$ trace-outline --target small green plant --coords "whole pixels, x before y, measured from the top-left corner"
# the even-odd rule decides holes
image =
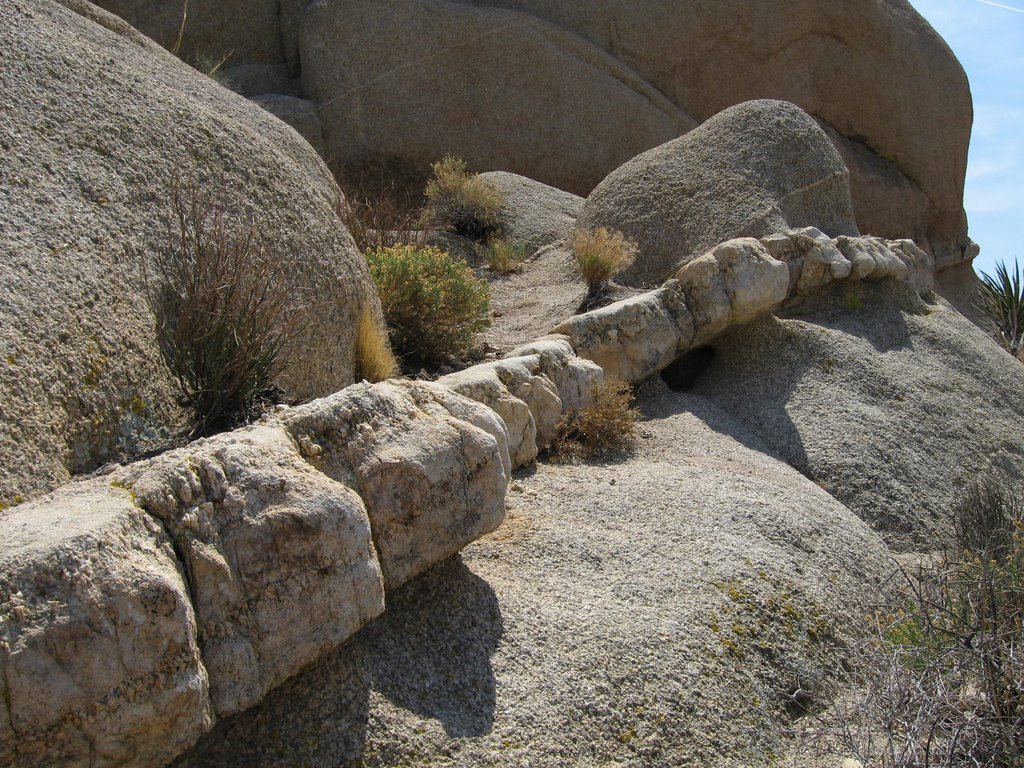
[[[493,239],[488,244],[486,250],[486,258],[490,271],[500,274],[511,274],[521,272],[525,261],[528,255],[527,250],[524,246],[514,244],[501,239]]]
[[[388,379],[396,375],[398,371],[398,365],[391,348],[386,330],[381,328],[368,306],[364,306],[358,320],[355,344],[355,377],[356,381],[365,380],[374,383]]]
[[[867,765],[894,768],[989,766],[993,768],[1020,768],[1024,763],[1024,502],[1016,490],[989,478],[971,485],[952,505],[957,544],[938,560],[897,572],[902,584],[893,606],[872,616],[873,636],[862,651],[858,683],[863,694],[842,705],[830,736],[837,747]]]
[[[638,250],[636,245],[630,241],[620,232],[601,227],[595,230],[576,230],[572,237],[572,249],[580,273],[587,285],[591,297],[596,296],[604,289],[611,278],[633,264]]]
[[[1012,273],[1002,261],[996,265],[995,277],[981,273],[981,284],[979,290],[978,307],[993,324],[998,338],[1005,348],[1015,356],[1019,356],[1024,342],[1024,292],[1019,265],[1015,260]]]
[[[370,271],[379,291],[383,311],[395,349],[409,364],[435,365],[468,351],[476,334],[490,325],[490,296],[487,282],[476,277],[471,268],[438,248],[397,245],[372,251],[367,256]]]
[[[158,346],[182,393],[183,400],[195,413],[192,437],[241,423],[255,415],[260,403],[268,398],[280,366],[282,349],[300,332],[300,306],[282,254],[260,244],[260,224],[254,219],[236,219],[217,206],[210,194],[177,178],[172,181],[171,212],[164,237],[142,261],[144,289],[156,322]]]
[[[504,202],[502,194],[478,175],[469,173],[465,161],[453,156],[447,156],[431,166],[433,175],[426,185],[425,196],[424,221],[426,225],[448,229],[464,237],[483,243],[500,233],[503,227],[502,215]]]
[[[637,439],[637,422],[641,414],[632,404],[632,392],[629,384],[619,379],[609,378],[593,389],[590,405],[568,412],[558,424],[557,435],[553,451],[554,457],[561,460],[588,460],[631,451],[635,447]]]

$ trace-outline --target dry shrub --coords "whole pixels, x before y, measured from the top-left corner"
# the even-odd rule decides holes
[[[358,320],[355,344],[355,377],[356,381],[365,380],[374,383],[393,377],[398,373],[398,364],[391,348],[386,330],[380,327],[369,306],[364,306]]]
[[[464,237],[483,243],[500,233],[503,227],[503,210],[504,200],[500,191],[475,174],[468,173],[465,161],[453,156],[447,156],[431,166],[433,175],[428,182],[424,193],[426,200],[423,216],[424,223],[430,226],[448,229]]]
[[[636,244],[630,241],[620,232],[601,227],[595,230],[576,230],[572,237],[572,248],[580,273],[587,285],[591,295],[599,293],[610,279],[634,263],[638,249]]]
[[[613,378],[609,378],[592,390],[592,401],[588,406],[568,412],[559,422],[553,454],[557,460],[586,460],[629,452],[636,447],[637,435],[637,422],[641,414],[632,404],[632,391],[629,383]]]
[[[873,635],[861,650],[855,685],[861,693],[841,699],[825,733],[834,750],[853,755],[866,766],[901,768],[988,766],[995,768],[1020,768],[1024,763],[1024,505],[1017,491],[989,478],[971,486],[956,501],[953,509],[957,538],[956,547],[934,562],[897,572],[901,584],[895,604],[873,617]]]
[[[500,274],[511,274],[521,272],[525,261],[528,255],[527,250],[524,246],[513,244],[501,239],[493,239],[487,244],[486,258],[490,271]]]
[[[281,352],[300,331],[301,308],[286,264],[295,261],[260,243],[261,221],[232,217],[217,205],[210,194],[193,185],[185,185],[176,176],[171,187],[172,216],[168,221],[165,236],[142,262],[145,294],[156,321],[156,334],[160,350],[186,402],[194,411],[193,437],[252,419],[261,404],[272,396],[272,384],[280,369]]]
[[[420,227],[420,216],[418,208],[409,197],[392,188],[372,192],[366,187],[346,192],[344,199],[338,199],[338,212],[362,253],[403,244],[423,245],[424,234]]]
[[[490,325],[490,296],[487,282],[477,278],[470,267],[437,248],[398,245],[376,250],[366,254],[370,270],[379,292],[383,311],[395,349],[408,363],[435,365],[466,352],[471,345],[477,333]]]

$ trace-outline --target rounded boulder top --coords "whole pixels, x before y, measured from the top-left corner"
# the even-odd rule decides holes
[[[799,107],[784,101],[758,99],[728,108],[685,135],[639,155],[612,172],[589,196],[576,226],[581,229],[604,227],[621,231],[639,246],[639,255],[634,265],[618,279],[630,285],[655,285],[670,277],[678,268],[723,241],[739,237],[760,237],[786,229],[813,226],[832,236],[859,234],[850,194],[849,173],[838,151],[818,124]]]

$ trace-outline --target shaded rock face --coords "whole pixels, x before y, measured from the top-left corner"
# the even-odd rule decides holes
[[[657,285],[672,275],[679,267],[726,240],[739,237],[760,237],[798,227],[813,226],[833,236],[858,234],[850,198],[848,171],[827,136],[803,110],[786,102],[762,100],[731,107],[684,136],[643,153],[614,171],[590,194],[576,223],[579,229],[611,228],[622,232],[639,246],[637,260],[616,279],[629,285]]]
[[[293,281],[305,333],[285,351],[285,369],[279,383],[292,397],[307,398],[334,391],[352,382],[355,320],[364,304],[378,305],[365,264],[335,212],[340,193],[322,161],[291,129],[255,105],[226,91],[97,7],[74,2],[88,18],[50,0],[13,0],[0,6],[0,49],[5,61],[0,77],[4,117],[0,132],[4,162],[0,168],[0,463],[0,503],[52,488],[73,473],[91,470],[115,456],[160,446],[183,421],[173,383],[156,347],[153,317],[142,294],[141,258],[165,237],[175,175],[199,187],[240,222],[254,217],[260,224],[259,237]]]

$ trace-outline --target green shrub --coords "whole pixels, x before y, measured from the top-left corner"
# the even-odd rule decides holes
[[[630,384],[618,379],[609,378],[592,390],[591,404],[577,410],[569,411],[558,424],[556,441],[553,452],[556,459],[565,460],[588,460],[631,451],[635,447],[637,439],[637,422],[640,412],[632,406],[632,394]]]
[[[504,201],[500,192],[477,175],[468,172],[464,160],[451,156],[447,156],[432,165],[432,178],[428,181],[425,191],[426,205],[423,213],[426,225],[448,229],[460,235],[482,243],[499,234],[503,226],[502,212]]]
[[[591,295],[599,293],[611,278],[634,263],[637,252],[637,246],[625,238],[622,233],[601,227],[595,230],[578,230],[573,233],[572,248],[579,271],[587,285]]]
[[[490,297],[487,282],[477,278],[467,265],[456,261],[447,253],[436,248],[398,245],[388,248],[378,249],[367,254],[370,271],[378,288],[385,319],[389,328],[392,341],[399,355],[414,364],[439,364],[468,350],[476,334],[490,325]]]
[[[953,502],[956,546],[939,558],[912,569],[900,569],[901,588],[892,607],[873,616],[874,639],[864,647],[857,680],[861,695],[844,704],[830,735],[838,748],[868,765],[884,768],[916,768],[920,766],[990,766],[994,768],[1020,768],[1024,763],[1024,504],[1017,491],[989,478],[971,486]]]
[[[486,258],[490,271],[500,274],[509,274],[521,272],[528,253],[525,246],[513,244],[501,239],[493,239],[487,244],[486,253]]]
[[[260,224],[252,219],[234,219],[216,205],[209,194],[175,180],[172,184],[172,213],[163,238],[142,262],[146,298],[155,317],[158,346],[186,402],[194,411],[193,437],[237,424],[254,416],[261,402],[268,397],[279,368],[282,349],[300,332],[300,308],[294,300],[294,287],[281,254],[260,245]]]
[[[978,306],[987,318],[994,324],[997,335],[1002,344],[1015,356],[1019,356],[1024,340],[1024,293],[1019,266],[1015,260],[1013,273],[1002,263],[997,264],[995,277],[982,273],[979,291]]]

